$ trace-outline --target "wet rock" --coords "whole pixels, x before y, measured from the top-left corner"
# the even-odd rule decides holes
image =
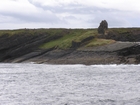
[[[125,56],[136,55],[140,54],[140,45],[136,45],[138,44],[135,45],[127,48],[122,49],[118,51],[118,55]]]
[[[136,56],[136,62],[139,63],[140,63],[140,54]]]

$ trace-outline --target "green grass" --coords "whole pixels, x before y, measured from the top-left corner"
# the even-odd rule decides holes
[[[116,42],[113,40],[101,39],[94,39],[84,47],[89,47],[100,46],[110,44]]]
[[[83,33],[77,37],[74,41],[76,42],[80,42],[84,39],[88,37],[92,36],[96,37],[98,34],[97,35],[97,30],[90,30],[88,31],[84,33]]]
[[[53,41],[46,43],[41,46],[40,47],[40,48],[45,49],[54,47],[60,49],[66,49],[71,47],[72,43],[72,41],[80,42],[84,39],[90,36],[96,36],[97,34],[97,30],[92,30],[88,29],[90,30],[84,29],[72,29],[68,31],[70,32],[69,33],[63,36],[63,37]]]
[[[10,36],[14,35],[18,35],[16,34],[21,35],[25,34],[32,35],[41,34],[39,35],[43,34],[56,35],[61,33],[64,29],[19,29],[15,30],[0,30],[0,37],[2,35],[6,35],[6,34]]]
[[[57,29],[53,28],[49,29],[45,29],[41,28],[43,29],[26,29],[10,30],[0,30],[0,36],[3,35],[10,35],[8,36],[17,35],[42,35],[46,34],[44,35],[55,36],[62,36],[57,39],[48,41],[48,42],[43,43],[40,47],[42,49],[46,49],[56,47],[54,48],[63,49],[67,49],[71,47],[72,45],[72,41],[76,42],[80,42],[86,38],[92,36],[96,37],[98,34],[97,29],[65,29],[61,28]],[[95,38],[97,39],[94,39],[90,41],[89,41],[82,46],[88,47],[99,46],[112,43],[114,42],[113,40],[99,39]],[[112,28],[108,29],[108,31],[112,31],[118,33],[123,33],[129,31],[129,28]],[[132,28],[131,30],[133,30]]]
[[[84,39],[90,36],[95,36],[95,38],[98,34],[97,35],[97,30],[93,30],[93,29],[91,30],[71,30],[69,34],[64,36],[63,37],[53,41],[43,44],[40,48],[45,49],[54,47],[60,49],[66,49],[71,47],[72,45],[72,41],[79,42],[80,42]],[[85,47],[91,47],[104,45],[113,43],[115,42],[114,40],[100,39],[97,38],[90,41],[90,42],[85,45]]]
[[[48,42],[43,43],[40,47],[42,49],[46,49],[56,47],[54,48],[63,49],[67,49],[71,47],[72,45],[72,41],[76,42],[80,42],[86,38],[92,36],[96,37],[98,34],[97,29],[65,29],[61,28],[57,29],[50,28],[52,29],[26,29],[10,30],[0,30],[0,35],[10,35],[8,36],[17,35],[42,35],[46,34],[50,36],[61,36],[61,37],[55,40],[51,40]],[[104,41],[100,39],[95,39],[93,40],[88,43],[85,43],[88,45],[84,45],[88,47],[91,46],[104,45],[102,44],[110,43],[110,41],[104,40]]]

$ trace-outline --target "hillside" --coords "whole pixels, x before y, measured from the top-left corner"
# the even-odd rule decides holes
[[[140,42],[140,29],[138,28],[111,28],[106,31],[105,35],[102,35],[97,33],[97,29],[30,29],[8,30],[0,30],[0,61],[3,62],[19,62],[32,61],[42,63],[80,63],[80,59],[82,60],[86,57],[88,61],[85,60],[85,62],[81,62],[83,64],[91,64],[98,63],[96,64],[102,63],[106,64],[107,63],[123,63],[125,62],[119,62],[124,60],[122,60],[123,54],[118,56],[123,49],[133,47],[139,45],[130,43],[126,45],[122,44],[117,45],[120,49],[116,50],[107,51],[102,49],[102,47],[112,45],[118,41]],[[135,63],[140,61],[138,60],[140,52],[135,53],[133,51],[131,55],[137,55],[133,58],[135,58],[135,62],[132,63]],[[105,60],[107,55],[108,56],[112,59],[111,54],[115,58],[111,60],[111,59],[109,59],[103,62],[104,58]],[[73,60],[79,56],[82,56],[79,60],[71,61]],[[94,59],[93,59],[89,56],[93,56]],[[97,50],[95,49],[100,49],[99,48],[103,50]],[[97,61],[95,62],[95,57]],[[118,48],[115,45],[116,49]],[[123,46],[119,47],[119,45]],[[87,54],[87,52],[89,53],[91,54]],[[138,49],[137,46],[136,49]],[[119,53],[117,51],[120,51]],[[102,56],[103,58],[100,57]]]

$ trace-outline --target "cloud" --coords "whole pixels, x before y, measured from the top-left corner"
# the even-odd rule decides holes
[[[58,0],[3,0],[5,1],[0,1],[0,22],[1,24],[0,28],[3,29],[12,28],[39,28],[37,27],[44,28],[93,28],[97,28],[102,19],[103,20],[107,20],[109,25],[109,27],[126,27],[139,26],[140,20],[139,21],[140,15],[140,10],[139,6],[140,2],[139,0],[113,0],[115,1],[109,0]]]
[[[100,8],[104,8],[111,9],[109,8],[120,10],[131,10],[129,11],[135,10],[140,11],[140,10],[139,6],[140,2],[139,0],[46,0],[48,1],[44,0],[29,0],[33,3],[40,4],[40,5],[45,6],[51,6],[53,7],[58,6],[62,6],[71,4],[75,4],[73,5],[77,4],[85,6],[93,6],[91,7],[95,6]]]
[[[2,5],[2,3],[0,9],[0,14],[6,17],[12,17],[17,19],[17,21],[26,22],[41,22],[54,23],[58,21],[59,20],[56,15],[52,13],[52,12],[48,10],[44,11],[43,9],[35,7],[35,6],[31,4],[26,0],[25,1],[21,0],[14,0],[10,1],[6,0],[4,4],[6,5]],[[7,7],[9,8],[4,8]]]

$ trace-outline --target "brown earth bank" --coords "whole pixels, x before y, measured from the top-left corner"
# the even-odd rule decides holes
[[[35,31],[34,33],[36,34],[32,35],[27,30],[21,33],[12,35],[4,34],[0,36],[0,62],[16,63],[27,62],[43,63],[52,64],[84,64],[88,65],[97,64],[139,64],[140,62],[140,29],[126,29],[122,31],[118,31],[119,29],[114,30],[114,29],[109,30],[104,34],[106,35],[98,35],[98,38],[111,39],[113,39],[117,41],[111,44],[97,46],[89,47],[84,47],[84,44],[88,42],[91,38],[91,37],[84,39],[76,45],[76,47],[72,45],[73,46],[68,49],[63,49],[63,50],[56,47],[53,47],[45,49],[40,49],[39,46],[46,42],[49,42],[57,39],[62,37],[65,33],[70,33],[71,30],[64,30],[56,35],[51,35],[48,33],[42,33],[44,32],[39,33]]]

